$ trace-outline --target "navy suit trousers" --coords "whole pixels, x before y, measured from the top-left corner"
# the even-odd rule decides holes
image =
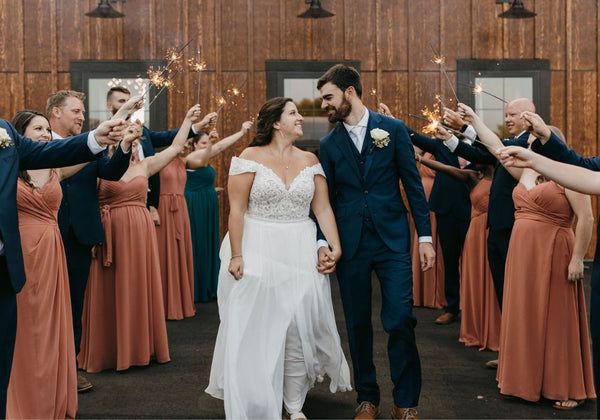
[[[68,234],[63,237],[69,280],[73,325],[75,348],[75,355],[79,353],[82,334],[82,316],[85,292],[87,284],[91,262],[91,252],[92,246],[83,244],[78,241],[72,229],[70,229]]]
[[[357,253],[349,261],[340,261],[337,266],[337,273],[343,305],[353,366],[354,382],[358,395],[357,402],[368,401],[378,406],[380,401],[380,393],[376,378],[376,371],[373,361],[373,332],[371,320],[372,307],[371,303],[372,285],[371,274],[374,269],[380,283],[382,299],[381,319],[384,330],[388,333],[388,352],[393,390],[393,400],[398,407],[412,407],[418,405],[421,386],[421,371],[414,330],[417,321],[412,312],[413,295],[412,264],[409,249],[409,239],[406,237],[406,252],[393,252],[384,243],[374,229],[364,225]]]
[[[470,223],[470,219],[460,219],[451,214],[436,214],[437,230],[443,255],[437,258],[443,257],[444,265],[444,270],[445,294],[447,302],[446,311],[456,315],[460,312],[460,277],[459,270],[460,258],[466,235]]]
[[[487,242],[488,250],[488,260],[497,298],[499,303],[500,310],[502,310],[505,267],[510,239],[512,229],[496,229],[490,228]]]
[[[0,419],[4,419],[6,415],[7,391],[11,370],[16,337],[17,317],[16,293],[14,291],[8,278],[8,272],[6,258],[2,255],[0,258]]]

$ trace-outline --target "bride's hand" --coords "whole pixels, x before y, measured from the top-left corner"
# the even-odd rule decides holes
[[[243,277],[244,265],[243,259],[241,255],[237,255],[239,256],[233,256],[230,260],[228,271],[233,275],[236,280],[240,280]]]
[[[339,260],[341,253],[338,255],[335,254],[326,247],[320,247],[318,251],[318,263],[317,268],[318,272],[322,274],[327,274],[332,273],[335,269],[337,260]]]

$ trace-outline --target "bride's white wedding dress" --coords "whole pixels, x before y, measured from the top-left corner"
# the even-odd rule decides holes
[[[219,313],[221,322],[216,342],[207,393],[225,400],[226,418],[272,419],[281,417],[284,370],[284,349],[288,327],[293,320],[297,325],[309,381],[311,387],[326,374],[331,378],[330,392],[351,390],[349,369],[341,347],[332,305],[329,278],[316,270],[317,260],[316,225],[308,216],[315,188],[314,176],[325,176],[320,164],[304,168],[287,187],[271,169],[257,162],[233,157],[229,174],[255,173],[244,222],[242,249],[244,261],[244,275],[238,282],[227,270],[231,255],[229,235],[224,238],[220,251],[221,265],[218,288]]]

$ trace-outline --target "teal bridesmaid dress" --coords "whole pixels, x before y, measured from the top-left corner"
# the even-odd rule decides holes
[[[194,269],[194,302],[205,302],[215,299],[217,295],[217,282],[220,265],[219,254],[219,205],[217,195],[214,186],[216,171],[210,165],[196,170],[188,170],[184,193],[187,203],[191,228]]]

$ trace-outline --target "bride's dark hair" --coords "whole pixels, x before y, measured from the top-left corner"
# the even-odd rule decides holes
[[[280,120],[284,108],[287,102],[293,102],[292,98],[280,97],[276,97],[268,100],[264,103],[259,112],[256,125],[256,135],[248,147],[268,145],[272,140],[273,132],[274,130],[273,125]]]

